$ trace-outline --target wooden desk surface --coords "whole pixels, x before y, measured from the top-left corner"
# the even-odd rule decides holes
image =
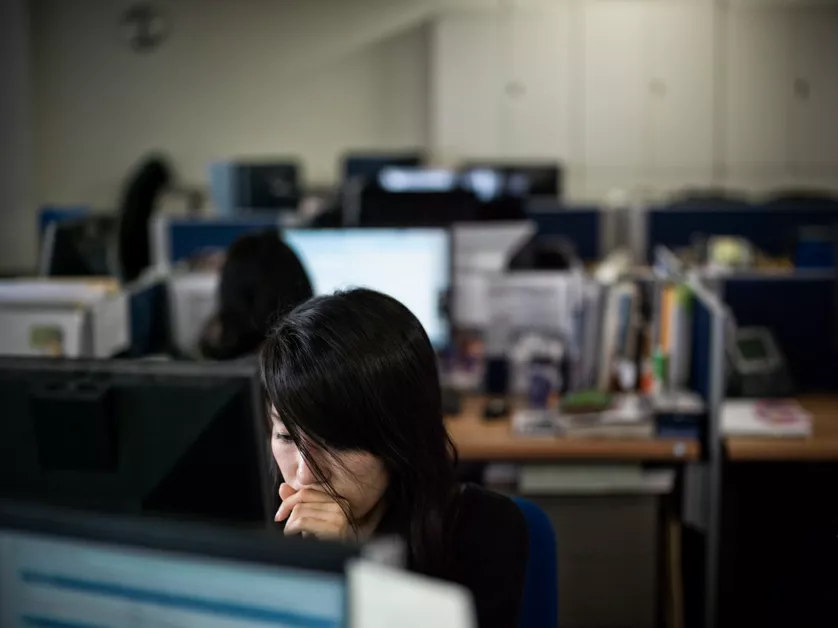
[[[730,437],[726,439],[728,456],[731,460],[774,461],[838,461],[838,395],[813,395],[797,397],[802,406],[813,415],[813,433],[811,438],[770,438]]]
[[[449,433],[457,448],[461,460],[502,461],[550,461],[569,459],[573,460],[620,461],[681,461],[699,459],[700,445],[696,440],[674,439],[579,439],[540,437],[524,437],[513,435],[509,419],[490,421],[482,419],[484,401],[478,397],[469,397],[464,399],[462,415],[446,420]]]

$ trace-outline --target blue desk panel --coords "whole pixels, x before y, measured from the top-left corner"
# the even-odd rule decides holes
[[[774,209],[755,207],[751,209],[705,209],[695,210],[658,208],[651,210],[647,217],[647,260],[652,261],[654,246],[660,244],[673,249],[689,246],[696,236],[728,235],[746,238],[768,255],[775,256],[793,255],[799,227],[833,225],[838,219],[838,210],[797,208],[793,209],[785,206]]]
[[[801,392],[829,391],[838,389],[838,349],[835,280],[827,275],[822,279],[794,278],[760,279],[730,279],[724,282],[724,299],[731,310],[739,326],[763,326],[772,330],[787,361],[796,389]]]
[[[241,236],[249,233],[271,229],[278,229],[276,216],[269,218],[252,218],[237,220],[223,220],[219,221],[203,220],[183,220],[171,221],[168,225],[168,235],[169,259],[170,263],[177,263],[206,250],[219,249],[225,249]]]
[[[602,227],[601,212],[596,208],[578,208],[546,213],[532,212],[528,214],[528,218],[536,223],[539,234],[555,235],[564,236],[574,245],[576,253],[582,261],[598,261],[600,257],[600,231]]]

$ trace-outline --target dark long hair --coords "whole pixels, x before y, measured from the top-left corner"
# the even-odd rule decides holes
[[[228,249],[220,280],[218,313],[210,322],[202,337],[200,349],[203,355],[212,359],[225,360],[235,359],[257,352],[272,325],[296,306],[313,296],[312,286],[305,270],[294,251],[284,242],[276,231],[266,231],[241,236]]]
[[[436,356],[422,325],[405,306],[388,296],[364,288],[313,299],[295,309],[277,325],[262,347],[261,360],[263,381],[268,398],[321,484],[330,488],[317,460],[308,455],[310,442],[326,452],[365,451],[382,461],[390,477],[385,497],[387,526],[406,538],[412,566],[423,573],[438,574],[446,569],[451,525],[446,525],[455,491],[455,451],[444,425]]]

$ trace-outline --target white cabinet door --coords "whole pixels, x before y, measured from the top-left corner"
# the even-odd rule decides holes
[[[724,85],[725,103],[723,125],[725,162],[732,181],[759,181],[767,186],[777,177],[785,174],[789,148],[789,115],[791,66],[790,61],[790,31],[789,8],[772,4],[760,5],[755,3],[732,6],[725,13],[727,58]]]
[[[713,8],[710,3],[681,0],[672,0],[664,3],[647,4],[647,40],[650,51],[649,110],[651,117],[650,147],[652,172],[670,187],[701,181],[709,182],[712,173],[713,143],[714,80],[713,71]]]
[[[498,69],[503,67],[501,16],[496,12],[474,12],[442,14],[435,23],[432,44],[432,109],[431,116],[433,147],[437,154],[451,159],[496,157],[501,151],[501,95],[504,84],[503,72]]]
[[[838,180],[838,64],[838,6],[832,5],[797,7],[793,13],[793,98],[790,142],[791,148],[790,160],[793,173],[816,178],[828,176]]]
[[[566,9],[534,8],[517,8],[504,15],[506,33],[509,38],[507,83],[504,87],[504,117],[502,129],[503,154],[514,159],[535,159],[566,160],[569,155],[569,21]]]
[[[627,2],[587,3],[585,8],[584,59],[584,71],[581,110],[584,117],[584,158],[588,172],[607,177],[612,173],[621,173],[627,170],[644,171],[648,165],[649,124],[648,105],[648,61],[645,44],[647,11],[643,3]]]

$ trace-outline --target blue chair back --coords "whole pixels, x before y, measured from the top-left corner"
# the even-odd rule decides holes
[[[520,628],[558,628],[558,586],[557,545],[555,532],[548,516],[539,506],[528,500],[521,498],[513,499],[523,513],[527,522],[529,537],[529,555],[521,615],[519,624]]]

